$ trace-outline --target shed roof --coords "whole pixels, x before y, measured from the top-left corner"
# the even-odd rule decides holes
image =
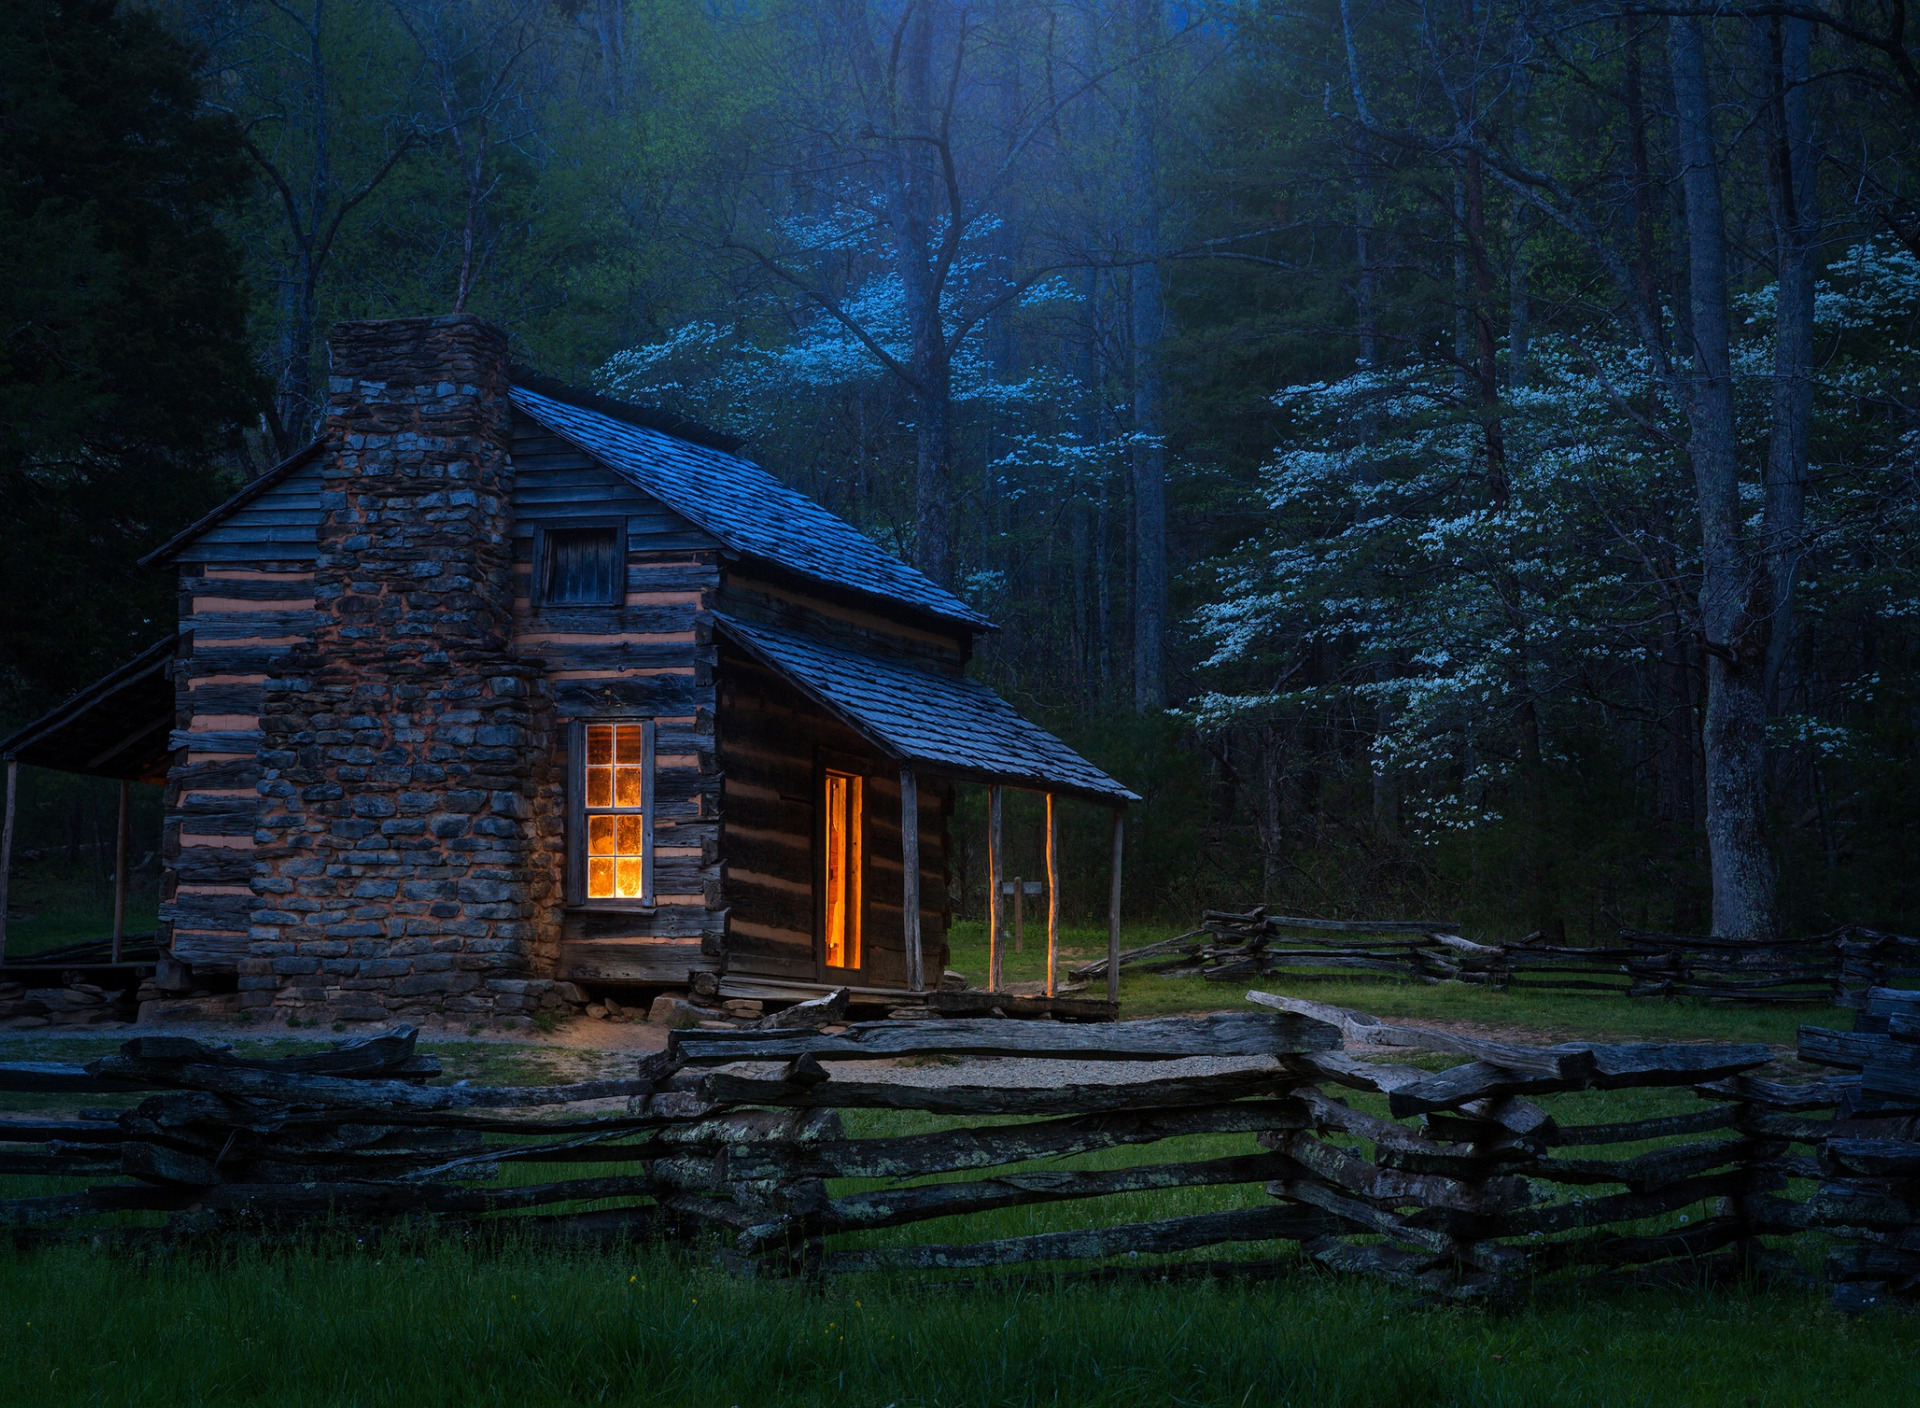
[[[0,743],[0,756],[37,766],[74,773],[150,783],[165,782],[169,763],[168,742],[176,708],[170,669],[179,636],[171,634]]]
[[[524,413],[678,512],[737,553],[770,562],[810,578],[897,603],[977,629],[990,628],[989,619],[889,553],[850,524],[745,459],[515,385],[511,398]]]
[[[716,614],[716,623],[723,633],[890,756],[940,772],[977,780],[1062,792],[1109,803],[1138,801],[1138,796],[1020,714],[985,685],[969,678],[925,671],[894,660],[842,650],[813,637]]]

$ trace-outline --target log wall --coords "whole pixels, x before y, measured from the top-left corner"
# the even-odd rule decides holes
[[[720,969],[727,926],[718,841],[720,783],[715,754],[714,656],[710,616],[721,577],[716,540],[524,415],[514,418],[514,649],[523,660],[541,662],[559,720],[648,719],[656,721],[655,902],[651,912],[614,906],[569,908],[564,918],[559,964],[561,977],[598,983],[685,985],[691,972]],[[612,517],[625,525],[627,553],[624,601],[609,607],[541,607],[534,579],[537,530],[575,523],[605,523]],[[557,829],[564,814],[564,769],[556,756],[551,811]]]
[[[317,518],[317,464],[289,479],[298,493],[265,496],[189,547],[180,566],[179,617],[185,634],[176,668],[176,719],[170,742],[172,760],[165,798],[161,946],[200,972],[234,972],[248,955],[259,803],[261,719],[266,684],[284,668],[295,646],[310,642],[316,624],[312,520]],[[246,545],[259,552],[268,541],[288,556],[247,560],[235,555]],[[294,555],[300,536],[290,517],[308,512],[306,555]],[[315,509],[287,507],[311,497]]]
[[[905,986],[899,769],[845,725],[737,648],[723,644],[720,650],[719,753],[723,784],[722,848],[727,862],[725,892],[730,914],[729,973],[807,980],[841,979],[869,986]],[[858,770],[865,778],[864,967],[857,980],[845,970],[826,970],[817,942],[818,799],[824,765]],[[949,819],[953,803],[952,786],[937,779],[924,778],[919,789],[922,945],[925,968],[935,981],[947,962]]]

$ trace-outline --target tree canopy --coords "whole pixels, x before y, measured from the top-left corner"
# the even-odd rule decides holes
[[[1146,794],[1130,890],[1156,911],[1258,899],[1316,914],[1450,907],[1497,928],[1595,934],[1619,925],[1749,934],[1920,918],[1908,854],[1916,836],[1916,317],[1920,315],[1920,72],[1904,12],[1863,0],[1648,9],[1611,0],[1252,0],[1184,8],[1153,0],[763,0],[714,7],[631,0],[160,0],[136,12],[29,0],[5,22],[8,322],[6,435],[9,601],[14,697],[58,689],[80,667],[51,648],[65,612],[101,644],[132,629],[132,546],[184,520],[221,475],[258,471],[316,424],[327,327],[341,318],[470,309],[501,321],[531,365],[740,432],[759,460],[999,620],[978,668]]]

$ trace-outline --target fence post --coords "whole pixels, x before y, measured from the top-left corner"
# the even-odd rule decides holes
[[[1124,810],[1116,807],[1112,813],[1111,868],[1107,970],[1107,992],[1109,1001],[1117,1004],[1119,1000],[1119,981],[1121,925],[1122,869],[1124,828]]]
[[[130,783],[122,779],[118,785],[118,799],[114,861],[114,879],[111,962],[116,965],[121,962],[124,933],[127,890],[126,872],[130,805]]]
[[[1050,998],[1056,996],[1056,975],[1059,938],[1060,909],[1057,806],[1055,793],[1045,793],[1045,833],[1048,911],[1046,985],[1046,995]]]
[[[15,817],[18,762],[10,756],[6,761],[4,821],[0,823],[0,964],[5,962],[7,944],[7,919],[10,896],[10,869]]]
[[[903,885],[903,930],[908,988],[915,992],[925,991],[920,916],[919,808],[916,776],[911,767],[903,767],[900,772]]]
[[[1002,921],[1003,917],[1001,888],[1003,876],[1002,839],[1002,788],[993,784],[989,789],[988,848],[988,929],[989,959],[988,988],[990,992],[999,992],[1003,982]]]

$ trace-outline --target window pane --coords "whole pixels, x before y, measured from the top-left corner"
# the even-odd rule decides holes
[[[591,859],[588,864],[588,898],[605,898],[614,896],[614,861],[610,859]]]
[[[614,729],[612,725],[588,725],[587,730],[587,751],[586,762],[590,765],[610,765],[613,761],[612,751]]]
[[[641,860],[621,858],[617,862],[617,895],[623,898],[640,898],[642,894],[642,864]]]
[[[623,856],[639,856],[643,854],[643,817],[635,815],[622,815],[617,818],[617,837],[616,854]]]
[[[581,529],[549,530],[545,535],[546,562],[544,600],[551,604],[617,604],[616,590],[618,530],[613,528]]]
[[[633,725],[618,726],[618,762],[625,764],[639,764],[643,762],[644,730],[641,726]]]
[[[608,815],[594,815],[588,817],[589,847],[589,854],[596,856],[610,855],[615,853],[615,818]]]
[[[643,768],[636,766],[621,766],[616,769],[617,781],[614,806],[639,808],[642,804]]]
[[[612,776],[613,769],[609,767],[589,767],[587,771],[585,803],[588,808],[611,806],[613,789]]]

